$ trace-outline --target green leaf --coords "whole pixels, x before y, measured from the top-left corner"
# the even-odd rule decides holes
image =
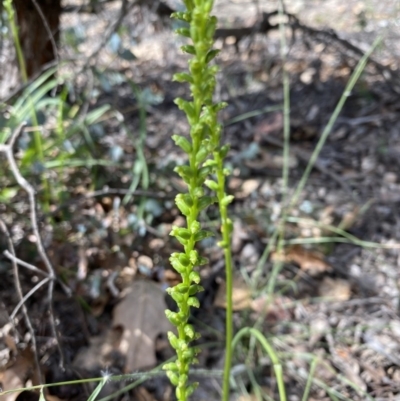
[[[106,383],[107,379],[105,377],[97,386],[94,390],[89,397],[87,401],[94,401],[97,397],[102,389]]]
[[[204,291],[204,288],[201,286],[197,284],[194,284],[190,286],[189,291],[189,296],[192,296],[200,292]]]
[[[222,159],[224,159],[227,155],[230,149],[230,146],[229,145],[225,145],[221,147],[219,151],[219,157]]]
[[[191,37],[190,32],[191,31],[187,28],[181,27],[183,28],[179,28],[175,30],[176,33],[182,36],[190,38]]]
[[[197,205],[200,212],[212,204],[216,202],[217,199],[214,197],[209,196],[205,196],[200,199],[199,198],[198,205]]]
[[[192,177],[193,179],[193,170],[189,167],[191,166],[178,166],[174,168],[174,171],[187,183],[189,182]]]
[[[186,53],[194,55],[196,55],[196,50],[194,46],[192,45],[183,45],[182,47],[181,45],[181,50]]]
[[[175,289],[178,291],[182,293],[187,293],[189,290],[189,286],[186,285],[182,283],[181,283],[177,285],[176,284]]]
[[[204,180],[212,171],[214,169],[210,166],[203,166],[205,167],[201,167],[198,171],[198,177],[200,180]]]
[[[85,120],[84,120],[87,125],[91,125],[93,124],[103,116],[111,107],[111,106],[107,104],[93,110],[86,115]]]
[[[221,50],[213,49],[209,51],[206,56],[206,63],[208,63],[214,59],[220,51]]]
[[[198,388],[199,384],[198,382],[195,382],[191,383],[191,384],[187,386],[186,391],[186,397],[188,397]]]

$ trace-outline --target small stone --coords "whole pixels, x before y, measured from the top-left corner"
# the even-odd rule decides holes
[[[392,172],[386,172],[383,179],[385,183],[390,183],[388,184],[396,183],[398,178],[396,173]]]

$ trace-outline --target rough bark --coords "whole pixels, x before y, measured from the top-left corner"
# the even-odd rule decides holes
[[[25,60],[28,77],[32,77],[41,71],[42,67],[56,58],[53,47],[49,31],[50,31],[55,43],[58,44],[60,28],[61,0],[35,0],[42,11],[43,16],[39,13],[37,8],[32,0],[14,0],[15,7],[18,21],[20,41]]]

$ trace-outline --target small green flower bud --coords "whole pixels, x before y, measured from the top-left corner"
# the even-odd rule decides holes
[[[204,166],[199,169],[198,174],[199,179],[203,180],[212,172],[212,168],[209,166]]]
[[[185,22],[189,22],[191,21],[191,17],[190,13],[186,12],[175,12],[171,14],[171,18],[174,18]]]
[[[194,330],[192,325],[188,324],[184,326],[184,331],[187,337],[191,340],[194,338],[195,334],[195,330]]]
[[[204,288],[201,286],[197,284],[193,284],[195,285],[191,285],[189,289],[189,295],[192,296],[198,293],[199,292],[204,291]]]
[[[203,196],[204,196],[204,189],[202,187],[198,187],[196,188],[195,188],[193,192],[193,196],[194,196],[199,199],[200,198]]]
[[[213,49],[211,50],[209,50],[206,56],[206,63],[208,63],[214,59],[220,51],[221,50]]]
[[[183,253],[179,253],[178,255],[179,261],[182,265],[186,267],[189,266],[190,262],[190,261],[187,255]]]
[[[198,207],[200,211],[204,210],[206,208],[217,201],[217,200],[215,197],[205,196],[200,199],[199,199],[198,203]]]
[[[170,330],[167,334],[169,342],[170,342],[171,346],[175,349],[179,348],[178,347],[178,339],[176,335],[172,332]],[[167,314],[167,311],[166,312]]]
[[[195,250],[191,250],[189,256],[190,262],[194,265],[196,265],[197,261],[199,256],[197,251]]]
[[[188,154],[190,154],[192,151],[192,146],[190,142],[184,137],[179,135],[173,135],[172,138],[177,146],[179,146],[182,150]]]
[[[205,147],[201,147],[199,151],[196,155],[196,162],[199,164],[203,162],[207,157],[209,154],[208,149],[204,146]]]
[[[185,300],[185,296],[186,295],[182,294],[173,287],[167,289],[167,293],[173,298],[175,302],[179,304]]]
[[[200,307],[200,303],[198,299],[195,297],[189,297],[187,301],[187,304],[192,307],[198,308]]]
[[[189,275],[189,277],[190,281],[196,283],[196,284],[200,283],[201,280],[200,275],[198,272],[194,271],[192,271]]]
[[[225,241],[219,241],[218,243],[217,241],[217,245],[221,248],[223,249],[227,248],[228,245],[227,244]]]
[[[166,374],[170,381],[174,386],[177,386],[179,382],[179,376],[175,372],[171,371],[167,371]]]
[[[194,235],[194,240],[197,242],[210,237],[214,236],[214,234],[210,231],[204,230],[202,230],[198,232]]]
[[[232,195],[226,195],[228,196],[224,196],[220,201],[220,204],[223,206],[227,206],[229,204],[234,200],[234,196]]]
[[[201,230],[201,226],[199,222],[198,221],[194,221],[191,223],[190,230],[191,234],[196,234]]]
[[[196,118],[196,114],[194,106],[192,102],[189,102],[181,98],[178,98],[174,101],[176,105],[177,103],[178,108],[186,113],[189,118],[194,119]]]
[[[186,53],[194,55],[196,55],[196,50],[194,46],[190,45],[183,45],[182,47],[181,45],[181,50]]]
[[[208,264],[209,262],[208,258],[203,257],[199,257],[196,264],[198,266],[202,266]]]
[[[176,196],[175,201],[176,204],[181,213],[185,216],[189,216],[191,212],[190,206],[185,202],[185,200],[181,194],[180,194]]]
[[[216,192],[220,189],[219,188],[218,183],[212,180],[206,180],[204,183],[207,187]]]
[[[181,374],[179,378],[179,380],[178,385],[181,386],[185,386],[185,385],[188,380],[188,375],[184,374]]]
[[[191,237],[191,232],[186,228],[179,227],[177,226],[173,226],[170,234],[171,236],[180,237],[186,240],[189,240]]]
[[[187,183],[188,183],[193,176],[194,174],[190,166],[178,166],[174,168],[174,171],[179,175],[180,175],[183,180]]]
[[[181,320],[179,314],[171,311],[170,310],[166,310],[165,313],[167,318],[174,326],[178,326],[181,322]],[[172,346],[175,348],[172,343],[170,340]]]
[[[176,362],[168,362],[170,363],[165,363],[162,368],[164,370],[172,371],[175,372],[179,371],[179,369]]]
[[[175,34],[176,33],[182,36],[190,38],[190,30],[187,28],[179,28],[175,30]]]
[[[184,294],[188,292],[190,287],[187,286],[182,283],[179,284],[174,287],[174,288],[181,293]]]
[[[186,397],[188,397],[198,388],[199,384],[198,382],[194,382],[187,386],[186,391]]]

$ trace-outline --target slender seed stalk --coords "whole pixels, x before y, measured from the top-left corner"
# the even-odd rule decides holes
[[[218,203],[221,219],[222,240],[218,243],[224,250],[227,272],[227,346],[224,387],[226,398],[229,394],[229,372],[231,363],[232,319],[232,303],[231,299],[232,285],[232,259],[230,247],[230,238],[232,230],[232,223],[228,216],[227,207],[234,197],[225,194],[225,176],[229,174],[223,167],[223,161],[229,149],[227,145],[221,146],[220,141],[222,126],[218,123],[217,114],[227,104],[212,102],[218,68],[209,64],[219,52],[213,48],[217,18],[210,15],[213,5],[213,0],[183,0],[186,10],[174,13],[173,17],[183,22],[185,26],[176,30],[180,35],[190,39],[192,43],[181,47],[184,52],[192,56],[188,62],[189,72],[174,74],[174,81],[190,83],[191,101],[179,98],[174,101],[185,114],[190,126],[190,138],[173,134],[173,140],[188,156],[189,165],[179,166],[174,169],[187,185],[187,193],[177,195],[175,201],[177,206],[186,219],[186,227],[173,227],[171,233],[183,246],[183,252],[172,253],[170,260],[172,266],[181,276],[182,282],[168,291],[177,304],[178,312],[166,311],[166,316],[177,329],[177,335],[171,332],[168,333],[169,340],[177,355],[177,361],[163,365],[171,382],[176,388],[176,396],[179,401],[186,401],[198,384],[189,382],[188,378],[190,365],[197,362],[196,357],[200,349],[189,345],[200,336],[188,322],[191,307],[200,307],[196,294],[204,289],[199,285],[200,277],[198,267],[208,263],[207,259],[200,256],[196,249],[196,243],[214,234],[202,229],[198,220],[200,212],[213,203]],[[211,193],[207,195],[207,186]]]

